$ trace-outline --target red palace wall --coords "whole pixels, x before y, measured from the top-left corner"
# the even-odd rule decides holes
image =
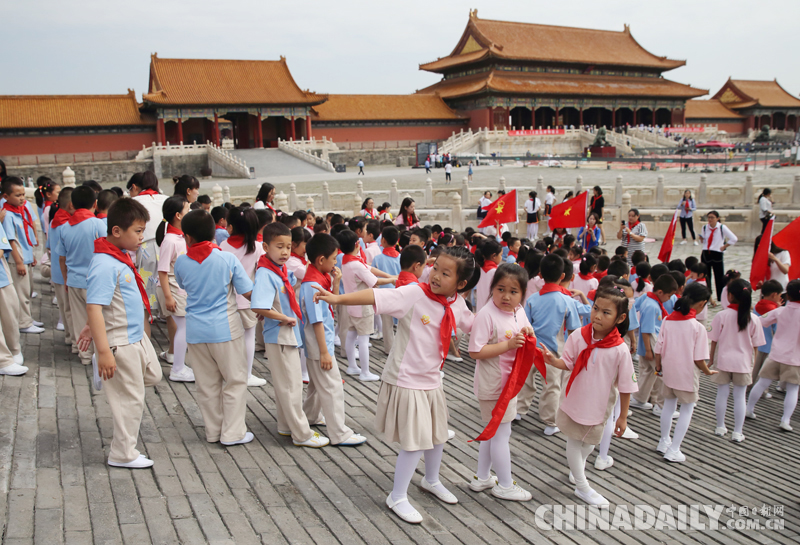
[[[141,150],[143,145],[150,146],[156,139],[155,127],[152,132],[92,134],[31,136],[0,136],[0,155],[5,156],[28,155],[39,155],[65,153],[82,153],[112,151],[126,151]]]
[[[487,108],[483,108],[475,110],[461,111],[458,113],[469,117],[469,123],[467,128],[471,129],[474,131],[490,126],[491,122],[489,111]]]
[[[449,138],[453,132],[459,133],[462,128],[466,129],[465,124],[458,124],[438,126],[398,126],[376,127],[327,127],[315,126],[312,120],[312,136],[318,138],[327,137],[337,143],[342,142],[398,141],[407,140],[420,142],[429,141],[440,141]]]

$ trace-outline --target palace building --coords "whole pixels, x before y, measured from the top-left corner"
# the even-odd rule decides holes
[[[766,125],[773,129],[797,131],[800,126],[797,121],[800,116],[800,99],[791,95],[775,80],[770,81],[736,80],[729,78],[720,90],[712,97],[745,118],[744,127],[745,131],[749,129],[757,130]]]

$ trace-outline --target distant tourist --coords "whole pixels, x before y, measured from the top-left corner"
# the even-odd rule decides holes
[[[473,165],[472,161],[469,161],[468,166],[468,181],[471,182],[472,182],[473,172]]]
[[[365,165],[362,159],[359,159],[357,166],[359,167],[359,171],[358,174],[363,175],[364,175],[364,170],[363,170]]]
[[[430,173],[431,172],[430,168],[431,164],[430,157],[429,155],[427,158],[426,156],[425,165],[426,173]]]
[[[636,250],[644,251],[644,240],[648,233],[645,224],[640,221],[639,209],[631,208],[628,213],[628,222],[623,221],[616,237],[621,240],[621,245],[627,249],[628,260],[628,264],[632,266],[631,258]]]
[[[695,235],[693,224],[693,214],[696,209],[696,205],[695,201],[692,197],[691,191],[687,189],[684,193],[683,197],[679,206],[680,212],[680,219],[682,236],[682,240],[681,244],[684,245],[687,243],[686,234],[686,228],[688,227],[692,237],[695,246],[698,244]]]
[[[709,276],[713,276],[716,289],[717,300],[721,298],[722,290],[725,286],[724,251],[730,246],[736,243],[738,239],[729,228],[720,222],[719,212],[714,210],[707,213],[708,224],[704,226],[700,233],[700,237],[703,242],[703,249],[701,253],[701,262],[708,266],[707,278],[709,289],[711,287]]]
[[[602,188],[599,186],[594,186],[592,198],[590,202],[590,213],[594,213],[597,218],[597,224],[600,230],[601,235],[600,244],[605,244],[606,242],[603,224],[604,198]]]
[[[275,187],[269,183],[263,183],[260,188],[253,206],[254,210],[264,209],[268,209],[275,213],[275,209],[272,204],[275,197]]]
[[[762,224],[762,229],[761,233],[763,234],[767,224],[773,215],[772,213],[773,201],[771,197],[771,188],[765,188],[759,196],[757,200],[759,208],[759,217]]]
[[[452,166],[450,162],[446,162],[444,169],[445,168],[446,183],[450,184],[451,180]]]

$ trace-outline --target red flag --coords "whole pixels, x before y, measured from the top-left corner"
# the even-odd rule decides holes
[[[680,213],[680,209],[676,209],[668,229],[666,233],[659,253],[658,258],[662,263],[666,263],[670,261],[672,250],[673,250],[677,224]]]
[[[579,228],[586,225],[588,204],[588,191],[584,191],[575,197],[553,207],[550,216],[549,225],[549,229],[562,228]]]
[[[789,273],[789,279],[792,280],[800,278],[800,218],[796,218],[790,224],[774,235],[772,241],[779,247],[786,250],[790,253],[792,264],[791,262]]]
[[[478,228],[493,226],[497,223],[511,223],[517,221],[517,204],[516,189],[502,196],[485,208],[487,215],[478,226]]]
[[[771,247],[774,219],[770,219],[762,235],[757,249],[756,250],[751,267],[750,279],[750,283],[756,290],[759,285],[770,278],[769,263],[769,255]]]

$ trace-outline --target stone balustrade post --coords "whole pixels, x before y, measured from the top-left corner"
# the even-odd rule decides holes
[[[327,181],[323,181],[322,200],[322,206],[323,210],[331,210],[331,201],[329,189],[329,185]]]
[[[223,199],[223,194],[221,186],[219,184],[215,184],[212,189],[212,200],[213,206],[222,206],[224,202]]]
[[[292,212],[298,209],[298,198],[296,188],[296,184],[292,183],[290,185],[289,204],[289,208]]]
[[[223,202],[231,202],[231,197],[230,190],[229,186],[224,186],[223,189],[223,195],[222,193]]]
[[[311,212],[315,212],[315,201],[313,197],[314,196],[309,195],[306,200],[306,210]]]
[[[62,187],[70,187],[75,188],[75,181],[76,177],[74,172],[68,165],[62,173]]]
[[[353,217],[357,217],[361,216],[361,206],[363,201],[362,201],[361,197],[357,194],[355,194],[353,198]]]
[[[274,201],[274,207],[278,210],[286,211],[288,206],[288,199],[285,193],[282,191],[275,196]]]
[[[461,199],[462,206],[466,207],[470,207],[470,191],[468,178],[469,177],[465,176],[462,178]]]
[[[656,201],[655,201],[657,205],[663,205],[664,203],[665,190],[664,183],[664,176],[659,174],[657,178],[656,195]]]
[[[707,174],[701,174],[699,187],[697,193],[697,205],[702,206],[706,205],[707,201]]]
[[[543,176],[539,175],[537,179],[537,185],[536,187],[537,197],[544,203],[545,191],[543,183]]]
[[[506,180],[504,176],[501,176],[499,180],[499,189],[505,191],[506,191]]]
[[[582,182],[582,176],[578,175],[576,179],[576,184],[574,188],[574,195],[578,195],[583,189]]]
[[[618,207],[622,205],[622,196],[624,192],[623,183],[622,185],[623,178],[621,174],[616,177],[615,190],[615,203]]]
[[[358,195],[360,199],[364,200],[364,195],[363,182],[359,180],[356,185],[356,195]]]
[[[450,194],[451,198],[451,227],[459,233],[462,229],[462,222],[463,218],[462,207],[462,200],[461,196],[457,191]]]
[[[746,180],[744,188],[744,206],[750,206],[754,203],[754,199],[753,192],[754,194],[753,185],[753,175],[749,173],[746,176]]]
[[[792,204],[800,204],[800,174],[795,174],[792,189]]]
[[[425,194],[424,203],[426,208],[433,208],[433,189],[432,187],[433,183],[431,178],[427,178],[426,181]]]
[[[621,200],[621,213],[624,214],[620,219],[624,219],[632,205],[631,198],[632,200],[631,194],[627,192],[623,192]]]
[[[389,202],[393,208],[399,208],[401,201],[400,196],[398,190],[398,184],[396,180],[392,179],[391,183],[390,194],[390,198]]]

